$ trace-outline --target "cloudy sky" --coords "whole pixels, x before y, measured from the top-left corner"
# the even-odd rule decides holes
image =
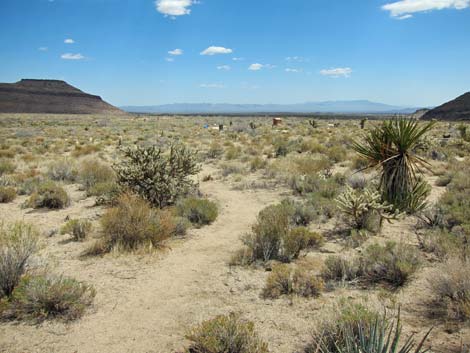
[[[179,102],[240,103],[293,103],[311,101],[364,99],[405,106],[427,106],[436,105],[470,90],[470,0],[187,0],[0,0],[0,82],[14,82],[22,78],[46,78],[63,79],[85,91],[100,95],[115,105],[149,105]]]

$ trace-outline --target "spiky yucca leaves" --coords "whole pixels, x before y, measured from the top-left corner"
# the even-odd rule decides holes
[[[429,164],[423,159],[416,155],[414,151],[424,135],[434,126],[436,122],[431,122],[423,126],[415,120],[401,119],[395,119],[389,121],[385,121],[382,125],[370,131],[363,142],[356,142],[352,145],[354,150],[367,160],[368,164],[366,168],[381,168],[381,177],[380,188],[383,200],[393,205],[397,209],[409,212],[414,212],[425,207],[425,200],[429,192],[426,181],[420,180],[421,168],[426,168]]]
[[[140,147],[124,150],[125,159],[122,163],[114,166],[118,179],[119,184],[130,189],[148,201],[153,205],[162,208],[175,203],[177,199],[187,193],[195,184],[189,177],[196,174],[200,171],[200,167],[196,161],[196,153],[191,151],[184,146],[180,145],[172,145],[167,153],[154,146],[150,147]]]

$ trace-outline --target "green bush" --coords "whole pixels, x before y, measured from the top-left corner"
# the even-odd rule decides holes
[[[186,352],[187,353],[269,353],[268,345],[259,338],[254,329],[254,323],[242,320],[238,314],[230,313],[232,314],[218,316],[211,320],[205,321],[188,333],[186,337],[191,343]]]
[[[217,205],[213,202],[209,200],[191,197],[182,200],[177,203],[177,211],[178,215],[187,219],[193,224],[197,226],[201,226],[210,224],[215,221],[218,215],[218,210]]]
[[[95,291],[92,287],[70,278],[52,276],[48,275],[24,276],[13,292],[10,300],[1,314],[5,318],[19,320],[28,320],[43,321],[47,319],[60,319],[68,321],[76,319],[81,317],[88,306],[92,304],[95,295]]]
[[[283,251],[284,255],[289,261],[298,257],[301,251],[305,249],[312,248],[318,248],[322,246],[324,242],[323,236],[319,233],[313,232],[304,227],[297,227],[292,229],[288,232],[283,240]]]
[[[92,229],[92,224],[90,221],[83,219],[84,220],[72,219],[67,222],[61,229],[61,234],[68,234],[72,235],[73,239],[76,241],[81,241],[85,239]]]
[[[162,208],[175,203],[177,199],[185,195],[196,186],[189,176],[197,174],[200,170],[200,166],[197,165],[196,153],[192,152],[184,146],[173,145],[168,153],[164,153],[162,150],[153,146],[148,148],[138,147],[134,149],[127,149],[124,153],[125,160],[114,166],[120,185],[128,188],[148,201],[153,205]]]
[[[394,242],[387,242],[384,246],[377,244],[373,244],[366,248],[361,257],[361,270],[363,278],[370,283],[374,283],[385,282],[395,287],[402,286],[419,267],[421,262],[419,254],[413,246],[402,244],[398,244]]]
[[[8,203],[13,201],[16,197],[16,189],[12,187],[4,187],[0,186],[0,203]]]
[[[38,247],[38,235],[35,229],[30,225],[23,223],[18,223],[8,226],[4,224],[0,223],[0,298],[4,296],[10,296],[14,289],[18,284],[26,269],[30,257],[34,254]]]
[[[351,260],[341,256],[329,256],[325,261],[324,266],[321,273],[322,278],[326,281],[352,281],[358,278],[361,274],[358,261],[354,259]]]
[[[0,159],[0,176],[5,174],[9,174],[14,172],[16,168],[16,165],[12,162],[6,159]]]
[[[176,226],[174,217],[170,211],[164,210],[159,211],[152,209],[149,203],[137,196],[129,194],[123,194],[117,199],[117,203],[115,207],[108,209],[101,219],[102,231],[102,236],[100,244],[103,252],[110,251],[114,249],[128,251],[138,250],[139,248],[150,249],[160,247],[162,241],[174,235]]]
[[[26,206],[37,209],[38,208],[61,209],[67,207],[70,203],[70,199],[66,191],[60,186],[51,181],[45,181],[38,186],[36,191],[33,192],[30,197],[26,203]]]
[[[289,265],[281,264],[274,267],[273,270],[268,277],[262,293],[263,298],[276,299],[283,295],[296,295],[304,297],[318,297],[323,289],[323,281],[317,277],[308,273],[305,269],[301,268],[292,269]]]
[[[79,169],[78,175],[78,179],[81,184],[86,191],[88,196],[99,196],[98,190],[103,187],[104,184],[110,184],[114,182],[116,177],[114,172],[111,167],[95,159],[89,159],[82,162]]]

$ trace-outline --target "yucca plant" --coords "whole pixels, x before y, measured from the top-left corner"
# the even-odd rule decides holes
[[[364,326],[360,325],[347,327],[344,336],[341,347],[335,346],[334,353],[425,353],[430,351],[423,348],[432,329],[432,327],[419,342],[415,342],[414,335],[409,336],[406,340],[401,341],[402,329],[400,318],[400,313],[399,311],[395,322],[391,322],[384,316],[376,318],[372,324]],[[317,351],[319,353],[333,353],[329,348],[324,349],[320,344]]]
[[[389,121],[385,121],[382,125],[370,131],[363,142],[353,142],[353,149],[368,162],[366,169],[375,167],[381,169],[380,189],[383,200],[393,205],[395,209],[410,212],[415,212],[425,207],[425,200],[429,193],[429,188],[426,182],[421,179],[422,168],[429,168],[429,163],[414,153],[422,138],[436,123],[430,122],[423,126],[418,121],[409,119],[395,119]]]

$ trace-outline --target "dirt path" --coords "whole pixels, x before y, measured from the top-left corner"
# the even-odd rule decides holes
[[[282,301],[267,303],[259,298],[259,290],[264,283],[263,270],[259,276],[249,275],[253,284],[247,285],[248,278],[240,279],[247,270],[232,270],[226,265],[232,253],[240,247],[240,235],[247,231],[261,209],[267,205],[279,199],[278,193],[265,191],[253,193],[229,190],[228,186],[218,182],[202,184],[203,192],[219,203],[221,213],[216,222],[210,226],[191,231],[190,238],[175,243],[172,248],[159,259],[135,258],[128,256],[78,260],[81,244],[73,243],[66,244],[60,239],[53,240],[50,256],[57,264],[58,269],[66,274],[92,283],[97,290],[94,312],[88,313],[78,322],[67,324],[50,322],[39,326],[6,324],[2,326],[0,337],[0,352],[81,352],[175,352],[185,347],[183,337],[186,329],[205,319],[232,311],[240,311],[250,318],[260,323],[262,333],[274,343],[278,342],[278,352],[284,352],[291,343],[283,337],[282,329],[289,325],[306,335],[307,331],[303,320],[296,320],[297,314]],[[308,304],[298,306],[299,311],[307,320],[303,306]],[[283,324],[282,315],[287,315]]]

